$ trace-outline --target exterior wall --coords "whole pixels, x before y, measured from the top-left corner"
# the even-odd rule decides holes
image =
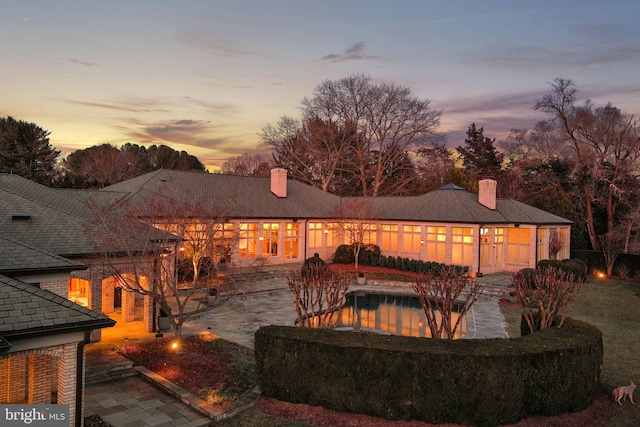
[[[465,262],[460,265],[467,265],[470,271],[486,274],[495,272],[514,271],[528,267],[534,268],[536,264],[537,242],[535,225],[494,224],[482,227],[478,224],[435,223],[375,221],[377,227],[374,240],[385,256],[399,256],[424,260],[442,262],[446,264],[461,264],[455,261],[460,255],[460,251],[464,251]],[[302,220],[299,242],[298,240],[300,256],[296,259],[285,259],[282,255],[248,258],[239,258],[237,247],[232,250],[232,266],[243,267],[255,265],[277,265],[301,262],[317,253],[325,260],[331,260],[337,246],[345,243],[345,236],[340,234],[338,244],[330,246],[327,244],[331,220]],[[427,236],[427,227],[440,227],[446,229],[445,252],[444,258],[440,260],[428,259],[427,252],[429,242]],[[404,226],[419,226],[421,243],[418,251],[405,252],[404,247],[405,239]],[[381,225],[397,225],[397,250],[385,250],[382,246],[382,236]],[[309,235],[313,230],[308,228],[309,223],[323,223],[323,246],[310,246]],[[529,241],[524,249],[524,243],[514,244],[509,241],[510,231],[519,235],[525,231],[529,232]],[[262,225],[266,223],[277,223],[283,231],[286,222],[256,220],[249,222],[258,224],[258,236],[262,236]],[[489,260],[482,263],[480,252],[484,237],[482,229],[488,230],[485,250]],[[518,259],[513,260],[512,251],[516,250],[527,251],[528,255],[524,260]],[[278,247],[284,248],[284,233],[280,233]],[[462,229],[469,234],[459,235],[454,233],[454,229]],[[233,222],[236,229],[241,222]],[[467,243],[459,243],[462,238]],[[467,255],[470,249],[473,255]],[[498,228],[502,234],[497,233]],[[454,239],[459,241],[454,244]],[[317,237],[311,240],[319,240]]]
[[[51,292],[64,298],[68,298],[68,282],[70,275],[69,273],[55,273],[53,274],[21,275],[16,275],[11,277],[24,282],[37,285],[41,288]]]
[[[40,404],[53,403],[69,405],[69,426],[75,426],[76,416],[82,416],[82,408],[76,408],[76,392],[84,392],[84,390],[77,390],[77,379],[78,371],[77,354],[79,342],[67,343],[36,348],[5,354],[0,359],[0,403],[17,403]]]

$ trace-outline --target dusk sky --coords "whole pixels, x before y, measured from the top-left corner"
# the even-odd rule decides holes
[[[511,128],[531,128],[544,116],[531,108],[557,76],[575,80],[580,101],[590,98],[599,106],[609,102],[627,113],[640,115],[640,4],[637,0],[581,1],[413,0],[324,0],[134,1],[0,0],[0,117],[8,116],[34,123],[51,132],[50,143],[65,154],[75,150],[105,143],[165,144],[198,157],[206,166],[220,165],[230,156],[259,152],[258,134],[266,123],[276,124],[282,115],[300,117],[299,102],[324,80],[335,80],[357,73],[369,75],[376,82],[387,82],[410,88],[414,96],[432,101],[432,107],[443,110],[440,130],[447,133],[449,146],[461,146],[470,123],[484,127],[485,136],[503,139]]]

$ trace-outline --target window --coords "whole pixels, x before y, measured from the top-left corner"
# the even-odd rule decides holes
[[[511,264],[529,264],[529,256],[531,240],[530,229],[526,228],[509,228],[507,231],[507,262]]]
[[[287,223],[285,231],[284,252],[284,259],[297,259],[299,256],[299,223]]]
[[[308,223],[308,246],[311,248],[315,248],[324,247],[323,243],[324,229],[323,223]]]
[[[382,224],[380,228],[381,239],[380,248],[383,251],[394,251],[394,252],[398,250],[398,226],[396,225]]]
[[[69,283],[69,295],[68,299],[74,302],[83,306],[88,307],[89,303],[89,295],[88,291],[89,287],[89,281],[77,278],[70,278],[68,283]]]
[[[258,236],[258,223],[241,223],[239,228],[239,240],[238,244],[239,248],[239,258],[255,258],[257,254]]]
[[[430,261],[445,263],[446,259],[446,227],[431,227],[431,226],[427,228],[427,250],[426,259]]]
[[[265,257],[278,255],[279,231],[279,223],[263,223],[263,236],[262,253]]]
[[[403,228],[403,248],[404,252],[408,252],[419,253],[421,250],[421,226],[411,225],[404,225]]]
[[[451,263],[459,265],[472,265],[473,259],[473,229],[468,227],[452,227],[452,256]]]
[[[354,243],[357,240],[365,244],[377,244],[377,225],[370,223],[347,223],[343,225],[345,234],[345,244],[349,245]]]
[[[327,237],[327,241],[326,243],[328,248],[337,247],[340,243],[340,227],[338,223],[329,223],[326,228],[325,233]]]
[[[230,223],[219,223],[215,225],[215,231],[213,237],[213,250],[212,257],[214,262],[218,263],[222,261],[227,262],[231,262],[231,248],[234,236],[234,226]]]

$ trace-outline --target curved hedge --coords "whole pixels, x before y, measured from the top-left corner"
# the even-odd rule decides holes
[[[597,396],[602,362],[602,335],[596,327],[567,318],[564,327],[548,329],[520,338],[452,341],[281,326],[260,327],[255,336],[255,350],[257,370],[263,394],[284,401],[317,405],[337,411],[359,413],[395,420],[420,420],[435,424],[450,423],[491,426],[515,423],[522,419],[537,415],[552,415],[583,410],[589,406]]]

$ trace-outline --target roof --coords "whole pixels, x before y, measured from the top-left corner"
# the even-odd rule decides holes
[[[267,177],[256,177],[161,169],[104,188],[98,192],[110,192],[129,193],[125,200],[135,205],[148,205],[145,201],[159,197],[176,201],[188,199],[193,200],[219,201],[228,218],[331,218],[340,202],[340,197],[291,179],[287,180],[287,197],[281,198],[271,192],[271,179]]]
[[[219,200],[229,218],[238,219],[298,218],[307,219],[335,218],[337,208],[348,200],[362,200],[371,204],[376,218],[400,221],[489,224],[519,223],[524,224],[572,224],[569,220],[511,199],[498,199],[496,210],[489,209],[478,202],[478,196],[451,184],[429,193],[417,196],[363,197],[340,197],[290,179],[287,183],[287,197],[280,198],[272,194],[269,177],[254,177],[171,170],[159,170],[107,187],[99,192],[129,193],[123,198],[135,203],[145,205],[144,201],[156,197],[163,197],[177,201],[199,197],[205,200]]]
[[[49,188],[16,175],[0,174],[0,236],[13,242],[51,254],[67,258],[84,258],[99,255],[105,240],[105,233],[113,234],[98,222],[98,210],[92,207],[113,203],[124,194],[112,194],[86,190],[64,190]],[[144,243],[140,242],[139,246],[143,249]],[[16,217],[16,212],[22,215]],[[118,243],[117,239],[110,240]]]
[[[16,274],[46,272],[68,272],[86,269],[85,265],[73,262],[65,258],[16,242],[0,236],[0,274],[12,275]]]
[[[2,309],[0,313],[0,337],[11,340],[11,338],[26,338],[46,334],[65,333],[75,331],[97,329],[114,326],[116,322],[106,316],[79,305],[53,293],[5,276],[0,275],[0,305]]]

